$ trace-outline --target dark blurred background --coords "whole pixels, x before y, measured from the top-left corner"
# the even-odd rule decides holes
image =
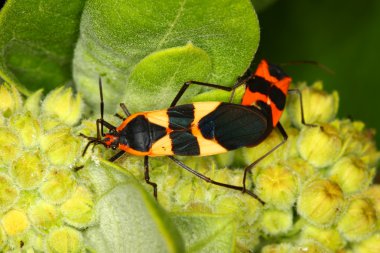
[[[376,137],[378,146],[380,142],[380,74],[380,17],[380,0],[372,0],[355,1],[349,0],[280,0],[276,1],[270,0],[266,7],[265,0],[258,0],[256,6],[261,28],[261,38],[259,50],[255,58],[256,63],[262,58],[266,58],[274,63],[278,63],[296,60],[315,60],[331,68],[336,74],[331,75],[314,66],[302,65],[285,67],[287,73],[291,75],[295,81],[306,81],[310,83],[317,80],[323,80],[326,91],[339,90],[340,100],[339,116],[364,121],[368,127],[377,129],[378,133]]]

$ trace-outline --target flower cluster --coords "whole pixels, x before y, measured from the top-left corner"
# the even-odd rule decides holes
[[[94,222],[93,208],[94,204],[92,194],[86,185],[80,182],[72,169],[81,154],[82,144],[80,139],[73,134],[72,126],[80,121],[82,104],[80,96],[73,97],[71,89],[60,88],[53,91],[41,102],[42,90],[35,92],[24,101],[13,85],[1,84],[0,90],[0,162],[0,250],[4,252],[20,249],[32,250],[42,252],[80,252],[83,247],[83,238],[80,230],[88,226]]]
[[[305,120],[316,126],[304,126],[301,121],[299,97],[290,98],[281,121],[289,137],[287,142],[253,168],[247,180],[247,187],[256,193],[265,205],[248,195],[240,192],[210,184],[189,173],[165,157],[150,159],[150,179],[158,184],[158,203],[168,211],[170,220],[166,219],[167,214],[158,207],[150,196],[128,186],[126,178],[120,173],[111,171],[123,168],[134,175],[150,193],[153,188],[145,183],[143,166],[141,157],[123,156],[116,163],[122,167],[101,163],[94,156],[108,158],[113,150],[105,152],[102,146],[87,151],[93,154],[93,163],[85,163],[81,155],[86,141],[78,136],[79,131],[92,137],[96,134],[95,121],[82,119],[83,107],[80,94],[73,96],[71,89],[59,88],[49,93],[41,104],[42,91],[38,91],[24,100],[14,86],[5,84],[0,85],[0,191],[0,250],[5,251],[29,249],[39,252],[82,252],[86,250],[98,251],[122,249],[132,250],[148,244],[139,240],[155,241],[155,235],[159,235],[157,241],[161,242],[167,240],[162,249],[170,249],[170,240],[183,240],[188,250],[234,252],[380,252],[380,185],[373,184],[376,168],[380,156],[373,139],[374,131],[366,129],[362,122],[336,119],[338,107],[338,96],[336,92],[329,94],[324,91],[320,82],[310,87],[302,84],[298,87],[302,90]],[[281,136],[275,129],[268,138],[257,147],[243,149],[212,157],[187,157],[181,159],[185,164],[212,179],[221,182],[241,186],[243,177],[243,168],[262,156],[283,140]],[[133,238],[137,231],[150,234],[151,238]],[[83,164],[84,168],[77,173],[74,168]],[[180,243],[170,251],[182,247]],[[126,225],[118,226],[126,220]]]
[[[299,97],[290,97],[282,122],[289,136],[288,142],[254,167],[249,182],[250,188],[267,204],[263,205],[251,197],[236,191],[209,184],[189,173],[167,160],[153,161],[151,176],[158,185],[159,203],[172,212],[189,212],[195,214],[223,214],[227,218],[233,216],[232,222],[236,228],[236,239],[235,250],[243,252],[338,252],[380,252],[380,243],[377,239],[380,235],[380,186],[373,183],[377,163],[380,156],[373,139],[374,131],[366,129],[363,123],[359,121],[335,119],[338,108],[338,96],[336,92],[329,94],[324,91],[321,83],[317,82],[311,88],[302,83],[299,87],[302,91],[305,120],[317,126],[306,126],[301,124],[301,118]],[[216,181],[237,185],[241,185],[244,167],[256,160],[282,141],[281,135],[274,131],[267,139],[257,147],[244,149],[213,157],[189,158],[183,159],[186,164]],[[142,164],[130,157],[121,163],[139,178],[143,179]],[[147,190],[152,191],[148,185]]]

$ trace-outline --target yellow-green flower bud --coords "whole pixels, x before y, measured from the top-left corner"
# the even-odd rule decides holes
[[[20,142],[20,140],[14,131],[13,131],[8,128],[4,127],[0,127],[0,144],[1,142],[0,149],[0,165],[7,165],[11,163],[16,157],[20,151],[21,147]]]
[[[310,239],[307,239],[297,242],[297,244],[288,252],[293,253],[306,253],[304,252],[311,253],[329,253],[329,250],[323,245],[317,241]]]
[[[291,252],[292,248],[292,245],[288,243],[283,243],[279,244],[274,244],[266,245],[266,246],[262,248],[261,252],[264,253],[287,253]]]
[[[371,139],[367,139],[366,141],[363,149],[362,160],[370,166],[373,167],[377,166],[377,164],[380,159],[380,153],[377,149],[376,143],[372,140],[375,138],[371,137]]]
[[[44,177],[46,168],[45,170],[46,165],[38,152],[26,152],[21,154],[19,159],[15,160],[11,167],[10,172],[15,182],[23,189],[32,189],[37,187],[42,181]]]
[[[376,211],[377,221],[379,228],[380,226],[380,185],[376,184],[377,185],[373,185],[366,190],[363,194],[363,196],[366,196],[371,202]]]
[[[224,195],[219,197],[216,203],[215,208],[217,211],[217,213],[221,213],[226,214],[238,212],[240,207],[241,202],[236,194],[226,194]]]
[[[258,173],[255,181],[256,191],[258,195],[263,201],[276,207],[280,209],[287,209],[291,207],[294,203],[296,199],[298,191],[299,181],[298,177],[288,168],[282,165],[277,165],[262,169]]]
[[[261,229],[265,234],[273,236],[286,233],[286,232],[290,230],[293,224],[293,214],[291,209],[285,211],[273,209],[267,209],[265,210],[264,210],[260,218],[260,225]]]
[[[32,225],[39,229],[41,229],[45,230],[50,228],[55,225],[60,225],[59,218],[59,213],[56,207],[53,205],[43,201],[39,201],[39,202],[32,206],[29,210],[28,215],[30,218]]]
[[[243,221],[244,220],[248,226],[252,226],[259,216],[260,215],[261,205],[259,202],[246,194],[243,194],[239,192],[230,192],[230,194],[227,193],[219,196],[217,198],[212,206],[215,213],[230,214],[234,214],[236,219]]]
[[[222,167],[231,166],[231,165],[234,161],[236,151],[234,150],[223,154],[215,155],[216,162],[219,167]]]
[[[79,139],[73,136],[70,128],[61,127],[63,128],[54,129],[41,137],[40,143],[42,150],[45,154],[50,163],[54,165],[71,166],[75,163],[75,159],[77,159],[80,152],[81,145]]]
[[[324,125],[319,127],[305,127],[301,132],[298,141],[298,150],[302,158],[306,160],[314,166],[318,168],[322,168],[331,165],[339,156],[341,152],[342,146],[342,142],[336,129],[330,125]]]
[[[17,200],[19,195],[19,191],[15,186],[10,177],[2,173],[0,173],[0,210],[1,212],[6,210],[12,206]]]
[[[304,239],[312,239],[319,242],[326,247],[335,252],[343,248],[346,244],[344,239],[335,228],[329,228],[325,229],[323,228],[319,228],[309,224],[305,224],[303,228],[302,229],[301,238]]]
[[[43,89],[39,89],[39,90],[30,95],[26,100],[24,106],[25,110],[30,112],[35,116],[37,116],[40,112],[40,108],[41,98],[43,93]]]
[[[45,115],[55,117],[59,119],[63,122],[69,125],[73,125],[78,122],[81,116],[82,110],[82,100],[80,94],[73,98],[73,93],[70,87],[66,89],[63,87],[61,87],[56,89],[49,93],[49,94],[45,99],[42,105],[42,110]]]
[[[242,149],[244,160],[246,164],[250,164],[260,158],[267,153],[267,152],[280,143],[283,139],[281,135],[275,131],[273,131],[260,145],[259,147],[245,148]],[[278,160],[281,156],[280,152],[284,152],[284,147],[281,147],[278,149],[267,158],[264,159],[260,161],[259,166],[267,166]]]
[[[46,244],[47,250],[48,252],[57,253],[66,253],[68,252],[73,253],[82,252],[83,246],[83,239],[80,233],[77,231],[69,227],[62,227],[57,229],[50,232],[47,238]]]
[[[340,134],[342,140],[344,140],[344,154],[356,156],[360,156],[361,160],[371,167],[375,167],[380,158],[380,153],[377,149],[376,144],[374,140],[375,131],[372,129],[365,129],[364,123],[359,121],[341,120],[335,120],[332,124],[337,128]]]
[[[76,185],[75,180],[72,174],[69,170],[63,170],[53,169],[47,176],[46,181],[41,185],[40,189],[40,193],[45,200],[49,202],[54,204],[61,203],[70,197]]]
[[[286,142],[273,152],[266,158],[261,161],[258,165],[259,167],[268,166],[280,161],[286,161],[292,158],[298,157],[298,153],[296,144],[299,131],[298,129],[292,128],[289,127],[286,131],[288,135],[288,138]],[[260,145],[252,148],[246,148],[242,149],[245,164],[250,164],[264,155],[270,150],[283,141],[283,137],[277,131],[273,131]]]
[[[355,157],[343,157],[335,163],[332,167],[328,172],[329,177],[332,181],[336,182],[345,193],[350,194],[354,193],[362,189],[367,187],[370,182],[371,176],[372,174],[365,163],[362,160]]]
[[[18,235],[24,233],[29,229],[30,223],[27,217],[26,213],[22,212],[24,211],[12,209],[3,215],[1,222],[3,227],[5,231],[9,236],[13,236]]]
[[[12,207],[24,210],[28,209],[31,203],[34,203],[40,199],[39,193],[33,190],[24,190],[20,191],[18,200],[16,204]]]
[[[71,198],[64,202],[60,208],[65,220],[67,223],[79,228],[83,228],[89,225],[93,220],[94,213],[93,212],[94,206],[93,197],[90,191],[83,187],[77,187]]]
[[[47,131],[54,129],[58,127],[62,126],[63,123],[59,119],[51,117],[48,117],[46,116],[41,118],[41,125],[44,130]]]
[[[341,137],[344,141],[344,154],[350,155],[351,154],[361,154],[361,153],[363,149],[362,133],[365,127],[364,123],[359,121],[352,121],[348,119],[343,119],[345,120],[334,120],[334,121],[330,123],[336,127],[339,132]]]
[[[177,202],[182,205],[185,206],[186,204],[190,204],[193,200],[196,201],[200,201],[205,199],[206,197],[208,184],[200,180],[198,181],[189,180],[187,181],[181,180],[178,184],[176,188],[176,193],[175,197]],[[191,207],[194,212],[194,208],[197,207],[203,208],[199,203],[195,203],[197,204]]]
[[[358,243],[354,244],[353,247],[355,253],[376,253],[380,252],[380,233],[376,233]]]
[[[302,100],[304,108],[304,117],[306,122],[310,124],[313,123],[326,123],[331,121],[335,116],[338,110],[339,97],[337,92],[335,90],[331,95],[324,91],[323,90],[323,86],[321,82],[316,82],[310,87],[308,87],[304,84],[299,87],[302,93]],[[293,124],[299,127],[303,126],[302,125],[301,120],[301,116],[300,101],[299,96],[295,95],[294,96],[290,96],[289,105],[287,109],[291,117]]]
[[[14,115],[10,120],[10,126],[19,136],[24,146],[30,148],[35,146],[38,145],[39,138],[41,133],[41,128],[38,121],[37,120],[30,112],[28,112],[22,115]]]
[[[316,225],[321,226],[329,226],[334,223],[336,219],[340,213],[343,207],[344,201],[343,193],[338,185],[328,180],[320,179],[315,179],[317,180],[312,180],[304,185],[300,193],[299,198],[297,202],[297,210],[299,214],[303,217],[309,222]]]
[[[349,205],[346,211],[338,222],[337,227],[340,232],[347,240],[356,242],[361,240],[375,231],[375,226],[377,221],[375,208],[372,205],[367,199],[353,199]]]
[[[1,113],[6,117],[8,117],[15,112],[21,108],[22,104],[21,96],[14,85],[9,85],[5,83],[1,84],[0,85],[0,102],[1,100],[0,107],[0,113]]]
[[[292,159],[287,161],[287,165],[296,173],[301,182],[304,182],[310,178],[310,175],[314,175],[316,173],[316,169],[310,164],[306,161],[300,158],[295,158],[297,159]]]
[[[3,230],[1,226],[0,227],[0,249],[1,251],[4,247],[7,240],[7,237],[4,230]]]

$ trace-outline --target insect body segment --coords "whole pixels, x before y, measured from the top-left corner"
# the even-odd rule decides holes
[[[281,68],[262,59],[255,73],[246,82],[246,89],[242,101],[242,105],[256,105],[264,111],[271,115],[272,125],[276,126],[284,109],[289,86],[292,80],[290,77],[285,74]]]
[[[206,182],[246,193],[263,203],[254,193],[245,188],[247,175],[255,165],[285,143],[288,137],[279,120],[284,109],[287,93],[296,93],[300,96],[302,122],[306,125],[304,119],[301,93],[297,90],[288,90],[291,79],[277,66],[262,60],[254,74],[242,80],[238,80],[232,88],[219,85],[195,81],[185,82],[168,109],[131,114],[124,104],[119,104],[127,117],[125,118],[117,114],[123,121],[117,128],[103,119],[104,109],[102,85],[99,79],[100,101],[100,111],[101,117],[97,121],[97,137],[90,137],[80,134],[89,140],[83,152],[84,155],[90,144],[101,144],[108,148],[119,149],[117,153],[108,160],[113,162],[127,152],[133,155],[144,156],[144,167],[145,181],[153,187],[154,197],[157,198],[157,185],[149,179],[149,157],[160,156],[166,156],[178,165]],[[205,156],[223,153],[243,147],[250,147],[258,145],[271,133],[274,128],[278,129],[284,139],[261,157],[247,166],[244,170],[242,185],[238,186],[215,181],[192,169],[178,159],[173,155],[188,156]],[[231,91],[231,99],[235,89],[241,85],[246,84],[246,90],[241,104],[218,102],[199,102],[176,106],[177,103],[191,84],[220,89],[226,91]],[[108,133],[103,132],[104,127],[109,129]]]
[[[104,144],[108,147],[113,147],[117,146],[119,149],[134,155],[145,156],[166,156],[171,155],[194,156],[205,156],[223,153],[245,146],[254,146],[270,132],[271,126],[267,124],[267,120],[257,107],[218,102],[199,102],[195,103],[172,107],[166,110],[162,110],[133,114],[128,117],[120,126],[106,134],[104,138]]]

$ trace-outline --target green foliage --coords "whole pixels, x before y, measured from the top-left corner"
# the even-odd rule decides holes
[[[192,253],[199,252],[224,252],[226,253],[234,251],[235,243],[233,239],[236,235],[236,222],[232,215],[203,214],[185,213],[183,214],[176,214],[171,217],[173,221],[185,239],[186,252]]]
[[[88,229],[85,234],[86,239],[90,247],[98,252],[150,252],[154,249],[157,252],[183,252],[183,242],[179,233],[170,221],[167,213],[158,206],[156,201],[152,197],[132,176],[116,165],[108,162],[101,162],[99,166],[92,162],[86,166],[86,173],[92,184],[99,185],[99,182],[103,182],[103,188],[97,191],[101,196],[96,206],[98,224]]]
[[[116,2],[112,0],[100,1],[71,1],[69,5],[63,1],[30,2],[15,0],[10,0],[0,13],[0,48],[3,53],[0,59],[0,76],[7,81],[16,85],[25,93],[41,87],[51,89],[66,82],[73,80],[88,103],[97,108],[98,102],[97,82],[100,75],[106,90],[105,95],[108,111],[113,112],[119,102],[131,103],[131,108],[138,110],[166,107],[183,82],[194,79],[231,85],[248,67],[257,48],[259,39],[259,28],[257,18],[249,0],[230,1],[226,0],[212,1],[202,1],[198,0],[184,1],[173,0],[157,2],[152,0]],[[166,94],[158,100],[152,99],[158,90]],[[150,105],[141,105],[141,96],[146,101],[151,101]],[[193,89],[193,95],[200,90]]]
[[[183,47],[176,47],[167,49],[152,53],[139,62],[135,67],[130,76],[128,83],[129,87],[127,95],[128,106],[132,111],[143,110],[151,110],[158,109],[157,104],[167,108],[167,103],[173,99],[178,89],[172,89],[185,80],[205,80],[208,76],[212,69],[211,59],[205,51],[190,44]],[[194,92],[200,90],[199,86],[192,89],[193,92],[187,92],[185,97],[191,97],[195,95]],[[144,97],[151,98],[141,103],[142,93]]]
[[[17,85],[19,89],[25,93],[43,87],[51,89],[71,80],[71,65],[75,43],[78,37],[80,17],[84,5],[84,1],[78,0],[68,1],[58,0],[34,1],[8,0],[0,14],[0,74],[1,78],[9,82]]]
[[[118,2],[117,7],[113,0],[88,2],[83,12],[81,22],[81,32],[75,51],[73,66],[75,83],[93,107],[98,105],[97,79],[100,74],[105,85],[105,95],[109,111],[113,111],[120,101],[132,104],[132,108],[136,108],[138,104],[136,97],[146,101],[158,98],[151,91],[159,90],[154,86],[164,87],[165,95],[163,99],[155,100],[155,108],[165,108],[170,103],[169,99],[173,98],[182,84],[190,79],[195,79],[226,84],[232,84],[237,76],[241,75],[249,65],[258,45],[259,33],[258,24],[255,14],[249,1],[243,0],[230,2],[226,0],[214,1],[202,1],[198,0],[184,1],[173,0],[169,1],[132,1]],[[179,51],[179,47],[183,47],[190,42],[198,49],[198,54],[203,53],[191,59],[193,53],[190,49]],[[146,74],[151,77],[145,79],[140,77]],[[140,105],[139,109],[144,109],[144,105]]]

